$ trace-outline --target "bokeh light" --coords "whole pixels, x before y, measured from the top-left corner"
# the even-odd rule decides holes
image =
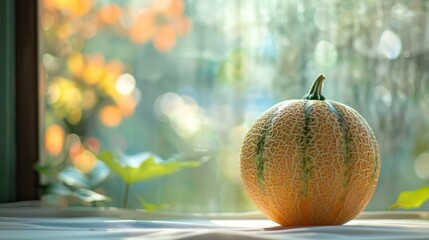
[[[92,137],[88,137],[86,140],[89,150],[90,150],[96,153],[99,153],[100,149],[100,142],[98,138],[91,136]]]
[[[60,99],[61,95],[61,88],[58,84],[54,83],[53,83],[49,85],[47,92],[48,97],[48,101],[50,104],[54,104]]]
[[[131,74],[125,73],[121,75],[120,75],[116,82],[116,88],[119,93],[123,95],[127,95],[133,92],[135,88],[135,79]]]
[[[317,43],[314,53],[314,58],[317,64],[323,67],[329,67],[333,66],[336,62],[338,56],[336,48],[332,43],[324,40],[322,40]]]
[[[76,134],[72,133],[74,134],[71,134],[67,135],[66,140],[67,144],[68,142],[69,150],[69,154],[72,156],[77,153],[82,149],[82,145],[80,137]]]
[[[101,21],[107,24],[112,25],[119,22],[122,14],[121,7],[115,4],[105,4],[99,11],[99,16]]]
[[[61,126],[54,124],[46,129],[45,136],[44,146],[47,153],[54,156],[58,156],[62,151],[63,147],[65,134],[63,129]]]
[[[109,105],[102,108],[99,113],[99,118],[101,123],[108,127],[115,127],[121,123],[122,119],[122,115],[121,111],[118,107],[113,105]]]
[[[193,98],[189,96],[181,96],[175,93],[170,92],[159,96],[155,103],[155,113],[159,119],[169,122],[174,130],[181,136],[185,138],[191,137],[200,130],[207,121],[202,109],[201,109]]]
[[[405,4],[398,2],[392,7],[391,14],[391,24],[395,27],[399,29],[406,27],[410,25],[413,17],[413,12],[409,10],[409,8]]]
[[[374,99],[374,100],[377,104],[373,105],[379,109],[384,109],[385,111],[391,106],[392,102],[392,97],[390,91],[386,87],[381,85],[376,85],[373,91]]]
[[[95,155],[91,152],[82,148],[81,150],[72,155],[71,159],[74,167],[83,173],[88,173],[92,171],[92,170],[95,166],[97,159]]]
[[[429,179],[429,153],[423,153],[419,155],[415,161],[414,168],[415,166],[415,171],[418,177],[425,180]]]
[[[82,73],[82,77],[85,82],[91,85],[95,84],[101,80],[104,76],[105,70],[104,68],[105,64],[104,56],[100,54],[96,54],[98,55],[94,55],[87,59],[86,66]]]
[[[118,103],[118,106],[121,112],[124,117],[128,117],[133,115],[135,111],[137,104],[136,100],[133,96],[129,95],[126,95],[121,98]]]
[[[397,59],[400,54],[402,45],[399,36],[394,32],[390,30],[385,30],[382,34],[380,40],[379,46],[382,54],[389,59]]]
[[[154,47],[160,52],[169,52],[176,45],[177,37],[181,36],[189,32],[191,27],[191,23],[188,18],[184,14],[184,4],[182,0],[152,0],[151,3],[152,7],[139,12],[130,26],[130,38],[134,43],[143,44],[152,39]]]

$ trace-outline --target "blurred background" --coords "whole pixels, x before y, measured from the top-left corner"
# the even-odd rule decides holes
[[[43,177],[43,186],[56,185],[60,180],[73,191],[82,177],[86,179],[97,176],[95,183],[85,187],[94,192],[109,197],[110,201],[95,204],[83,196],[53,190],[43,198],[46,203],[67,206],[121,206],[124,184],[96,155],[105,149],[124,157],[149,152],[164,160],[179,155],[181,159],[205,162],[200,167],[184,170],[174,174],[137,183],[132,186],[129,199],[129,207],[181,212],[239,212],[256,210],[242,189],[239,173],[239,151],[243,137],[252,121],[270,106],[287,99],[302,98],[317,75],[322,72],[328,77],[324,89],[327,98],[349,105],[362,114],[372,127],[379,141],[382,163],[380,179],[376,194],[366,210],[384,210],[394,202],[399,192],[418,187],[429,180],[429,1],[408,1],[372,0],[352,1],[326,0],[320,1],[282,0],[219,0],[207,1],[185,0],[40,0],[41,76],[43,102],[42,131],[44,152],[38,169]],[[428,203],[422,208],[429,209]]]

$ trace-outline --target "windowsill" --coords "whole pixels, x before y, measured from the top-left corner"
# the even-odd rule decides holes
[[[210,238],[249,239],[260,238],[273,239],[287,236],[296,239],[306,238],[319,239],[347,238],[366,239],[426,239],[429,234],[429,212],[364,212],[357,218],[342,226],[332,226],[287,228],[281,227],[257,213],[223,214],[203,214],[155,213],[136,210],[112,209],[70,208],[49,208],[37,207],[33,204],[23,203],[4,204],[0,205],[0,235],[8,239],[22,239],[38,237],[42,239],[56,239],[60,236],[83,239],[101,238],[106,239],[145,237],[156,239],[205,239]],[[37,231],[37,235],[33,234]]]

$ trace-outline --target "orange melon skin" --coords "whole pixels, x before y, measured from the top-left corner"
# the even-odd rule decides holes
[[[358,215],[369,202],[375,190],[378,180],[380,169],[380,159],[378,145],[374,134],[365,119],[355,110],[345,105],[333,101],[307,100],[288,100],[274,106],[259,116],[250,128],[246,135],[241,149],[240,162],[241,177],[246,191],[258,208],[270,219],[284,226],[333,225],[344,224]]]

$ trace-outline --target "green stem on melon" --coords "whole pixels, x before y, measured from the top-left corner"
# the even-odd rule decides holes
[[[322,74],[320,74],[315,80],[308,94],[306,94],[303,98],[303,99],[308,100],[325,100],[326,98],[321,94],[323,85],[323,81],[327,78]]]

